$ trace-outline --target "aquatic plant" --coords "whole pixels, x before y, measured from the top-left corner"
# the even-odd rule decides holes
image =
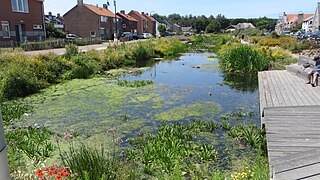
[[[5,136],[7,140],[8,144],[8,153],[10,157],[10,151],[17,151],[24,154],[31,160],[36,161],[34,162],[42,161],[50,157],[51,157],[52,154],[54,150],[54,146],[50,140],[53,133],[47,129],[39,126],[40,125],[33,125],[35,126],[22,127],[15,129],[10,130],[6,132]]]
[[[267,55],[257,50],[250,46],[246,45],[242,45],[238,46],[232,47],[226,49],[224,53],[220,54],[219,55],[220,62],[220,66],[225,72],[229,73],[246,74],[259,72],[257,71],[267,70],[269,63],[269,59]]]
[[[118,81],[117,84],[117,85],[121,86],[130,87],[138,87],[145,86],[151,84],[153,84],[153,81],[149,80],[137,80],[133,81],[123,80],[122,81]]]
[[[117,171],[119,167],[119,159],[107,155],[103,147],[100,149],[89,147],[83,144],[76,148],[73,144],[70,144],[68,151],[62,152],[60,149],[60,157],[64,165],[70,167],[71,172],[76,172],[80,179],[100,180],[101,179],[117,179],[118,174]]]
[[[266,155],[266,143],[265,132],[263,129],[259,129],[256,125],[252,124],[241,124],[231,128],[228,134],[231,138],[236,138],[238,139],[250,147],[257,149],[261,154]]]

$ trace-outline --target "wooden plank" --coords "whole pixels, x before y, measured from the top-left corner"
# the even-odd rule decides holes
[[[279,84],[280,88],[279,88],[283,97],[284,101],[285,99],[285,104],[288,106],[294,106],[299,105],[297,101],[296,101],[294,96],[293,93],[292,89],[291,84],[286,81],[287,77],[286,71],[274,71],[275,77]]]

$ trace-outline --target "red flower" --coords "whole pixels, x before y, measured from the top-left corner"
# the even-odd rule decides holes
[[[44,171],[40,169],[36,171],[36,176],[39,177],[40,177],[44,176],[43,172]]]
[[[243,144],[239,144],[239,147],[243,147],[244,145]]]
[[[57,177],[56,175],[56,180],[61,180],[62,178],[62,176],[58,175]]]

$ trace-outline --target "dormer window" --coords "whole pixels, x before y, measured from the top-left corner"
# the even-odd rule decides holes
[[[27,13],[29,12],[28,4],[28,0],[11,0],[12,10],[12,11],[16,12],[20,12]]]

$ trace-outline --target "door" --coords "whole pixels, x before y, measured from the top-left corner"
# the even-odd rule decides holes
[[[17,42],[26,42],[27,38],[26,40],[25,25],[23,24],[17,24],[19,25],[15,25],[16,38]]]

